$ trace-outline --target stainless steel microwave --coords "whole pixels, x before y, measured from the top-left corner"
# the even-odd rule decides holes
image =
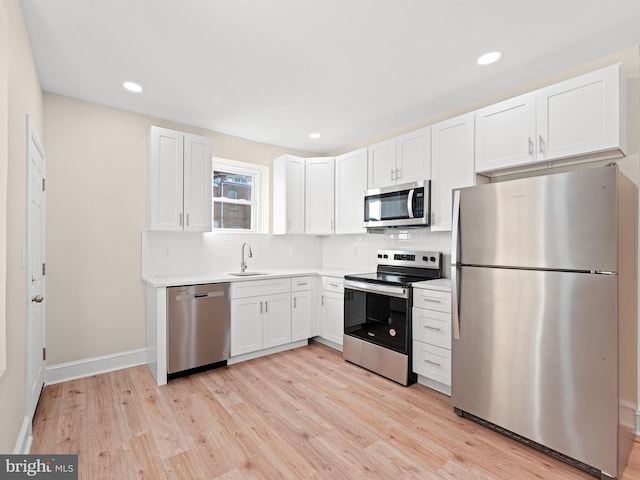
[[[398,228],[425,227],[430,225],[430,180],[390,186],[366,191],[364,199],[364,226],[369,229],[384,228]]]

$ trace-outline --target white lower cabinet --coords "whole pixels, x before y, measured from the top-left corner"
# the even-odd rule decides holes
[[[413,352],[413,371],[418,374],[418,382],[450,396],[451,374],[451,291],[422,288],[414,288],[412,316],[413,340],[412,344]]]
[[[297,277],[291,279],[291,341],[306,340],[312,336],[312,293],[311,289],[312,281],[312,277]]]
[[[291,318],[290,293],[283,294],[271,295],[264,298],[263,331],[263,347],[267,348],[282,345],[291,342],[291,326],[292,328]]]
[[[343,344],[344,319],[344,282],[342,278],[332,277],[322,277],[322,289],[319,308],[320,332],[321,337],[340,346]]]
[[[289,278],[281,279],[241,282],[233,283],[231,287],[231,357],[236,356],[268,348],[291,343],[291,286]]]

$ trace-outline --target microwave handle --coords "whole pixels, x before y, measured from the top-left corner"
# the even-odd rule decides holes
[[[411,188],[408,195],[407,200],[407,205],[408,217],[410,218],[414,218],[413,204],[413,200],[415,191],[415,189]]]

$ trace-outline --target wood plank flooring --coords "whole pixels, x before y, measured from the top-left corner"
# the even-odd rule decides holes
[[[34,422],[32,453],[52,454],[79,453],[79,479],[226,479],[451,479],[539,479],[586,480],[594,477],[452,413],[449,398],[420,385],[405,388],[342,360],[341,353],[314,342],[306,347],[174,380],[158,388],[146,365],[45,387]],[[623,480],[640,479],[640,442],[637,438]]]

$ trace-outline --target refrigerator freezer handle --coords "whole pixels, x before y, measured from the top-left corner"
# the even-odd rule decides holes
[[[459,224],[460,202],[460,191],[456,189],[453,193],[452,231],[451,264],[451,274],[452,290],[451,294],[452,308],[453,338],[457,340],[460,339],[459,299],[458,298],[458,270]]]

